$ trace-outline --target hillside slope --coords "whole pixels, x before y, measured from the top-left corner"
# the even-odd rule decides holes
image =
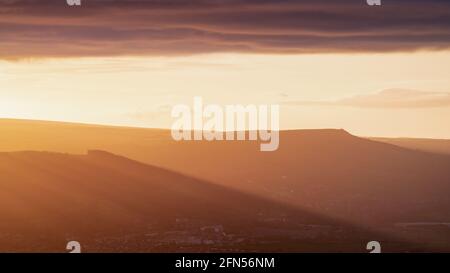
[[[450,156],[423,152],[354,136],[343,130],[301,130],[281,132],[279,150],[272,152],[259,152],[259,143],[246,141],[211,142],[201,141],[173,141],[168,130],[162,130],[96,126],[75,124],[3,120],[0,124],[0,150],[14,151],[19,150],[44,150],[75,153],[83,153],[89,149],[102,149],[155,166],[182,173],[188,176],[212,182],[228,189],[232,189],[278,203],[282,203],[300,210],[326,216],[356,226],[379,231],[417,241],[448,245],[450,216]]]
[[[86,251],[266,251],[328,251],[364,251],[359,245],[360,241],[368,240],[374,233],[332,219],[229,189],[100,151],[90,151],[88,155],[75,155],[39,152],[0,153],[0,251],[48,251],[63,252],[66,241],[75,240],[82,242]],[[338,247],[329,249],[324,242],[342,242]]]
[[[76,153],[84,153],[89,149],[101,149],[128,157],[138,161],[168,169],[236,189],[322,213],[363,225],[371,226],[381,223],[444,221],[450,221],[450,156],[430,154],[353,136],[343,130],[301,130],[281,132],[279,150],[272,152],[259,152],[259,143],[247,141],[221,141],[217,142],[197,141],[173,141],[168,130],[164,130],[99,126],[50,122],[4,120],[0,122],[0,151],[35,150]]]
[[[433,139],[411,138],[370,138],[370,139],[391,144],[410,149],[433,153],[445,154],[450,155],[450,139]]]

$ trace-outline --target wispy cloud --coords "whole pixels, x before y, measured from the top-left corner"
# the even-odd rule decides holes
[[[443,107],[450,107],[450,93],[444,92],[430,92],[405,89],[387,89],[380,92],[373,94],[358,95],[351,97],[330,101],[292,101],[284,102],[285,105],[302,106],[341,106],[367,108],[420,108]]]
[[[68,7],[63,0],[0,0],[0,58],[60,57],[136,55],[164,55],[220,52],[299,53],[334,52],[354,52],[369,51],[374,52],[448,49],[450,44],[450,2],[446,0],[410,1],[393,0],[384,2],[382,7],[370,7],[362,0],[227,0],[199,0],[195,1],[181,0],[124,0],[120,1],[104,0],[83,1],[82,7]]]
[[[128,118],[135,120],[144,121],[153,121],[158,119],[162,117],[165,117],[170,116],[170,112],[172,108],[172,105],[168,104],[160,104],[158,105],[157,105],[152,109],[145,111],[137,111],[124,114],[125,117]]]

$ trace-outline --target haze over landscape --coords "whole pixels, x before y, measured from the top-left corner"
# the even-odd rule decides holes
[[[13,239],[5,237],[5,251],[27,249],[25,242],[35,242],[33,250],[57,251],[58,239],[83,238],[87,243],[87,249],[93,251],[317,251],[363,251],[364,242],[374,237],[385,240],[387,251],[448,251],[447,226],[450,222],[449,203],[450,155],[419,151],[354,136],[343,130],[298,130],[281,132],[282,145],[276,152],[262,153],[257,148],[258,144],[246,141],[190,142],[177,142],[171,139],[169,130],[117,127],[20,120],[0,120],[1,174],[4,199],[2,215],[9,220],[2,228],[8,235],[27,227],[34,227]],[[55,236],[50,243],[39,243],[39,239],[48,241],[49,233]],[[203,228],[213,230],[212,234],[198,231]]]
[[[85,252],[366,252],[366,242],[380,241],[385,252],[450,252],[450,2],[438,0],[384,1],[381,7],[373,7],[360,0],[263,0],[84,1],[81,7],[70,7],[61,0],[0,0],[0,252],[63,252],[68,241],[80,241]],[[191,105],[197,95],[207,104],[280,105],[280,131],[279,150],[261,153],[258,141],[174,141],[171,135],[172,109],[179,104]]]

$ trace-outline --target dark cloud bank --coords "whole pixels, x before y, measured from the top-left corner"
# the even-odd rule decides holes
[[[365,0],[201,0],[194,1],[178,0],[119,1],[107,0],[84,0],[81,7],[69,7],[64,0],[0,0],[0,58],[7,59],[35,57],[142,55],[173,55],[218,52],[242,52],[275,53],[378,52],[448,49],[450,42],[450,0],[383,0],[383,5],[379,7],[368,6]]]

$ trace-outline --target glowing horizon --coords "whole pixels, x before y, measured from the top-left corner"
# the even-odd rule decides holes
[[[171,128],[170,110],[174,104],[191,104],[193,97],[200,95],[207,104],[280,104],[281,129],[322,128],[343,128],[356,135],[410,137],[450,138],[450,20],[450,2],[438,0],[412,1],[406,10],[404,1],[393,1],[378,7],[368,6],[365,1],[296,1],[284,0],[250,1],[244,0],[222,1],[134,1],[86,1],[79,7],[70,7],[61,0],[17,1],[0,0],[0,60],[0,117],[64,121],[138,127]]]
[[[176,103],[191,104],[193,96],[202,96],[206,103],[223,104],[281,104],[281,129],[326,128],[343,128],[357,135],[450,138],[450,128],[445,125],[450,123],[450,104],[447,96],[450,85],[447,73],[450,69],[450,51],[408,53],[282,55],[252,54],[208,54],[173,57],[130,57],[41,59],[24,61],[0,62],[0,118],[11,118],[47,120],[152,128],[170,128],[172,120],[170,116],[171,107]],[[382,90],[397,90],[402,99],[407,101],[409,95],[416,105],[396,105],[393,99],[399,96],[384,96]]]

